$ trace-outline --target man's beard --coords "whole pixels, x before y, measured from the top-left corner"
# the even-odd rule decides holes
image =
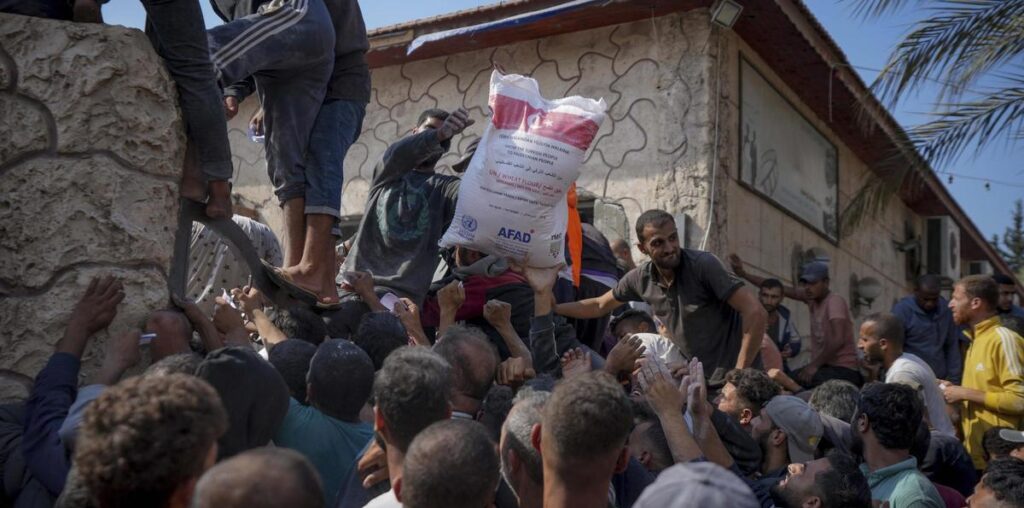
[[[777,305],[762,304],[766,312],[769,314],[775,313],[778,307]]]
[[[792,499],[798,496],[796,496],[791,493],[788,488],[782,487],[779,483],[770,487],[769,493],[775,505],[779,508],[798,508],[802,504],[800,499]]]

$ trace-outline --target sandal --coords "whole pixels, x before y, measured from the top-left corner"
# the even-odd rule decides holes
[[[290,276],[277,267],[270,264],[264,260],[260,260],[263,264],[265,272],[272,282],[291,296],[319,310],[336,310],[341,307],[341,302],[328,303],[322,302],[319,295],[294,283]]]

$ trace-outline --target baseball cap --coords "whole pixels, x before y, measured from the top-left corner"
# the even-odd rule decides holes
[[[749,487],[738,477],[720,466],[710,462],[679,463],[663,471],[652,484],[646,488],[633,506],[639,508],[685,508],[697,506],[743,508],[759,508],[760,504]]]
[[[1024,431],[1015,430],[1009,429],[1001,429],[998,434],[1001,439],[1015,443],[1024,443]]]
[[[827,262],[815,261],[806,264],[802,267],[799,278],[800,282],[814,283],[829,278],[829,271]]]
[[[762,410],[772,421],[779,428],[786,433],[790,462],[797,463],[807,462],[813,459],[815,450],[824,432],[823,426],[818,414],[804,401],[798,397],[786,395],[780,395],[772,398]]]
[[[477,138],[471,141],[459,159],[451,166],[453,170],[458,173],[463,173],[467,168],[469,163],[474,155],[479,143],[480,138]]]

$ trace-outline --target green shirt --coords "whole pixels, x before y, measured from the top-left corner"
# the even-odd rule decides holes
[[[946,508],[937,490],[932,484],[917,468],[917,458],[911,457],[903,461],[869,473],[866,463],[860,466],[862,472],[867,478],[872,494],[872,499],[882,501],[889,501],[891,508]]]

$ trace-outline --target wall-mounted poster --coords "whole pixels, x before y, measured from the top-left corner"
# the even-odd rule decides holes
[[[838,242],[838,182],[837,149],[794,108],[751,64],[741,57],[741,122],[740,181],[753,190],[834,242]]]

